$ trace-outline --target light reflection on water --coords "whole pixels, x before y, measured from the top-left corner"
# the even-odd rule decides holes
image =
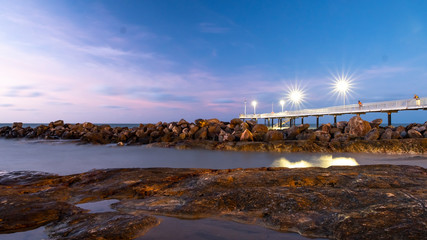
[[[337,157],[335,158],[331,155],[321,155],[323,156],[315,157],[311,158],[309,161],[303,160],[298,161],[296,162],[292,162],[283,157],[274,161],[271,165],[273,167],[280,167],[295,168],[318,167],[322,167],[326,168],[330,166],[355,166],[360,164],[353,158],[349,157]]]

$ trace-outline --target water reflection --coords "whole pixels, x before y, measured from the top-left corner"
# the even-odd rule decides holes
[[[325,168],[331,166],[354,166],[359,165],[357,161],[353,158],[347,157],[337,157],[335,158],[331,155],[323,155],[319,157],[314,157],[309,160],[303,160],[295,162],[292,162],[283,157],[274,161],[271,165],[273,167],[281,167],[294,168],[317,167],[323,167]]]

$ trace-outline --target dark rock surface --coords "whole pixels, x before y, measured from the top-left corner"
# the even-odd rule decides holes
[[[55,239],[131,239],[137,237],[158,224],[158,220],[149,214],[158,214],[192,219],[197,218],[212,217],[247,223],[255,223],[275,230],[298,232],[306,236],[336,239],[424,239],[427,233],[427,212],[425,204],[427,200],[427,169],[414,166],[371,165],[369,166],[317,168],[294,169],[272,168],[220,170],[200,169],[173,169],[169,168],[96,170],[76,175],[62,176],[24,172],[4,174],[0,176],[0,211],[1,215],[0,233],[7,233],[32,229],[45,225],[49,236]],[[103,199],[119,199],[118,203],[112,204],[117,212],[90,213],[74,205]]]

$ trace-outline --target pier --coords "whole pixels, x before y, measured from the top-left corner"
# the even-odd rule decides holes
[[[400,111],[415,110],[427,110],[427,98],[421,98],[417,99],[413,99],[379,102],[365,103],[360,106],[357,104],[338,106],[314,109],[307,109],[291,111],[285,111],[276,113],[244,114],[240,114],[239,118],[244,120],[247,119],[256,119],[254,120],[264,119],[266,126],[273,127],[275,123],[281,128],[288,121],[290,126],[296,125],[296,120],[301,118],[301,124],[303,124],[306,117],[316,117],[316,126],[319,127],[319,118],[326,115],[333,116],[334,118],[334,123],[336,126],[337,120],[337,116],[349,114],[359,115],[369,113],[387,113],[388,117],[388,126],[392,125],[392,113],[396,113]]]

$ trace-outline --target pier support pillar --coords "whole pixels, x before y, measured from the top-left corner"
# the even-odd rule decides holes
[[[388,112],[388,126],[389,126],[393,125],[391,123],[391,112]]]
[[[316,128],[319,128],[319,116],[317,116],[316,119]]]
[[[304,124],[304,119],[305,118],[301,117],[301,124]]]
[[[337,126],[337,115],[334,115],[334,126]]]

